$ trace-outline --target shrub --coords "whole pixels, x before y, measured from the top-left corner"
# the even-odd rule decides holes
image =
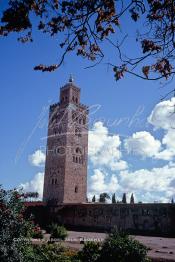
[[[102,246],[100,258],[99,262],[107,262],[105,261],[112,262],[116,262],[114,261],[121,262],[148,262],[149,260],[147,257],[147,253],[148,249],[143,245],[129,236],[125,234],[121,233],[113,233],[105,240]]]
[[[30,221],[24,219],[24,209],[25,211],[24,205],[22,201],[22,192],[18,192],[17,190],[5,190],[0,187],[0,261],[3,262],[9,261],[12,262],[24,261],[24,253],[30,245],[30,237],[32,229],[32,225]]]
[[[55,244],[47,244],[37,245],[33,245],[32,249],[30,253],[28,252],[25,262],[74,262],[78,262],[77,260],[73,260],[75,253],[71,253],[68,249],[57,243]]]
[[[62,240],[66,240],[64,239],[66,238],[68,234],[66,228],[64,226],[60,226],[56,224],[52,224],[51,227],[51,231],[50,229],[51,234],[51,238],[55,238],[55,239],[57,238]]]
[[[25,219],[24,214],[25,209],[23,201],[23,193],[15,190],[5,190],[0,187],[0,261],[3,262],[51,262],[78,262],[72,259],[75,254],[57,244],[55,245],[48,244],[44,245],[32,245],[30,240],[31,236],[34,237],[42,237],[42,231],[38,226],[34,226],[30,220]],[[61,227],[58,234],[60,238],[64,238],[67,233],[64,227]]]
[[[84,245],[83,249],[82,250],[78,252],[77,257],[82,262],[94,262],[98,261],[98,260],[100,256],[100,244],[97,242],[86,242]]]
[[[38,226],[36,226],[33,228],[32,235],[31,234],[32,238],[37,239],[43,239],[44,235],[43,237],[43,233],[40,227]]]
[[[143,245],[138,242],[127,235],[122,233],[113,233],[106,239],[102,245],[98,244],[100,243],[88,242],[86,243],[81,251],[79,251],[77,255],[77,259],[82,262],[147,262],[151,261],[147,258],[147,248]]]

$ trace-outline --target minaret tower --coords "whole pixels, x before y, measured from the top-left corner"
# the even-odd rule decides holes
[[[54,104],[50,106],[49,119],[48,132],[46,156],[43,199],[44,201],[57,204],[62,203],[79,203],[86,202],[87,188],[87,165],[88,143],[88,108],[80,103],[80,89],[74,83],[72,76],[70,76],[69,82],[60,89],[60,103]]]

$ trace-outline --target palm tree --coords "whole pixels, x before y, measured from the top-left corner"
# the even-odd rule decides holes
[[[37,192],[26,192],[24,195],[25,200],[26,199],[30,198],[30,201],[32,201],[32,199],[37,199],[39,197],[39,193]]]
[[[99,198],[99,202],[102,203],[106,203],[106,200],[109,199],[110,199],[110,197],[108,193],[101,193]]]

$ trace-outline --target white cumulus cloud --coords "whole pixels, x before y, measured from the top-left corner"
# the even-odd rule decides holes
[[[156,129],[162,129],[164,133],[162,140],[162,145],[164,146],[163,150],[156,155],[155,158],[159,159],[168,160],[172,160],[175,156],[175,97],[174,97],[169,100],[163,101],[157,104],[153,109],[149,117],[148,118],[148,122],[152,124]]]
[[[126,139],[125,140],[124,144],[126,149],[128,153],[135,155],[138,155],[144,157],[152,157],[156,155],[160,150],[161,149],[161,145],[160,141],[155,139],[150,133],[145,131],[140,131],[142,132],[137,132],[135,133],[130,137]]]
[[[114,174],[113,174],[110,176],[103,171],[98,169],[95,169],[93,175],[90,177],[89,182],[89,190],[88,195],[89,199],[92,199],[93,195],[96,195],[97,197],[98,198],[100,194],[105,192],[111,194],[117,192],[120,187],[119,185],[117,176]]]
[[[166,149],[162,150],[161,152],[159,152],[155,155],[155,159],[157,159],[169,161],[173,159],[175,155],[175,150],[171,149]]]
[[[171,164],[172,165],[166,165],[162,167],[158,168],[154,168],[150,170],[144,169],[137,170],[133,172],[128,171],[121,171],[119,175],[119,181],[120,185],[123,189],[126,188],[129,190],[136,192],[140,197],[143,202],[156,201],[170,201],[171,197],[175,196],[175,166]]]
[[[29,155],[28,160],[29,158],[29,163],[34,166],[40,167],[41,166],[45,163],[45,155],[41,150],[37,150],[31,155]]]
[[[21,183],[19,186],[19,188],[22,188],[24,192],[38,192],[39,196],[39,199],[42,199],[43,193],[44,176],[44,173],[40,172],[36,174],[33,179],[25,183]]]
[[[122,156],[120,148],[121,142],[119,135],[116,134],[114,135],[109,134],[108,128],[104,126],[102,122],[96,122],[93,127],[89,132],[89,143],[88,147],[89,153],[89,157],[94,166],[105,166],[111,169],[112,170],[120,170],[125,169],[127,168],[127,164],[124,160],[120,160]]]
[[[103,170],[95,169],[92,176],[89,179],[89,191],[88,196],[91,200],[94,194],[98,200],[99,195],[104,192],[108,193],[110,196],[114,193],[116,193],[116,199],[120,201],[124,192],[127,194],[127,201],[129,201],[132,193],[134,193],[135,201],[150,202],[169,202],[173,196],[175,199],[175,164],[171,163],[170,165],[166,165],[162,167],[158,168],[153,168],[149,170],[147,169],[140,169],[135,171],[123,170],[118,173],[114,174],[115,173],[109,174]]]
[[[157,104],[156,105],[148,118],[148,122],[152,124],[155,128],[161,128],[167,130],[174,128],[175,128],[175,97],[173,97],[173,98],[169,100],[163,101]]]
[[[167,146],[168,149],[172,149],[172,150],[174,149],[175,151],[175,131],[174,129],[170,129],[170,131],[169,129],[163,138],[162,143]]]

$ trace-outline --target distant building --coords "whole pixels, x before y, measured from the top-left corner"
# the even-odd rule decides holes
[[[60,89],[60,102],[50,106],[48,133],[47,146],[45,170],[44,185],[43,200],[46,202],[51,202],[56,204],[63,203],[81,203],[86,202],[87,192],[87,166],[88,144],[88,110],[86,106],[80,103],[80,88],[75,85],[72,77],[70,77],[69,82]]]

